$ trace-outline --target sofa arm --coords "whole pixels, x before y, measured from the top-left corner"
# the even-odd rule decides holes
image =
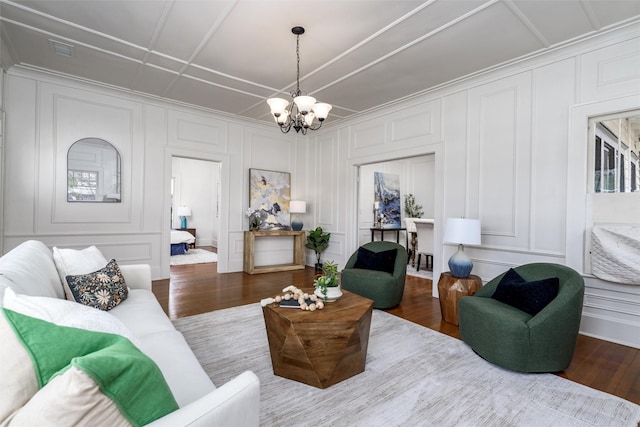
[[[136,289],[143,289],[151,291],[152,290],[151,271],[149,264],[138,264],[136,265],[119,265],[122,274],[126,284],[129,288]]]
[[[246,371],[218,388],[195,401],[153,422],[148,425],[154,427],[199,426],[258,426],[260,415],[260,385],[258,377],[252,371]]]

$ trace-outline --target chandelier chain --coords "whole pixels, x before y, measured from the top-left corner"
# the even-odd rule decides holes
[[[296,95],[300,95],[301,94],[300,89],[300,62],[299,41],[299,35],[296,35],[297,40],[296,42],[296,46],[297,66],[297,80]]]

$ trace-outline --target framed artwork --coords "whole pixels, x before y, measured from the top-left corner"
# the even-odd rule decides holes
[[[378,219],[381,227],[392,228],[401,227],[401,211],[399,175],[378,172],[374,172],[374,202],[376,202]]]
[[[258,169],[249,169],[249,207],[253,212],[254,217],[258,225],[258,230],[290,230],[290,217],[289,206],[291,189],[290,178],[290,173],[273,171]]]

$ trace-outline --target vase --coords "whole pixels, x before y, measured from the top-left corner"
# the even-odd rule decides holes
[[[326,302],[333,302],[335,301],[343,295],[339,286],[336,287],[327,287],[327,291]],[[314,292],[314,294],[325,301],[325,298],[320,288],[316,288]]]

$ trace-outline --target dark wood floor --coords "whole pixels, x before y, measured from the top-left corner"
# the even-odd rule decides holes
[[[225,308],[258,302],[263,298],[272,297],[280,293],[283,287],[293,284],[302,289],[311,289],[315,272],[310,266],[303,270],[253,275],[242,273],[217,274],[217,263],[172,266],[170,279],[153,281],[153,291],[170,318],[174,319]],[[570,367],[559,375],[574,381],[621,397],[640,405],[640,350],[581,335]],[[458,327],[442,321],[438,299],[432,297],[430,280],[407,276],[403,300],[399,306],[386,311],[410,321],[459,339]]]

